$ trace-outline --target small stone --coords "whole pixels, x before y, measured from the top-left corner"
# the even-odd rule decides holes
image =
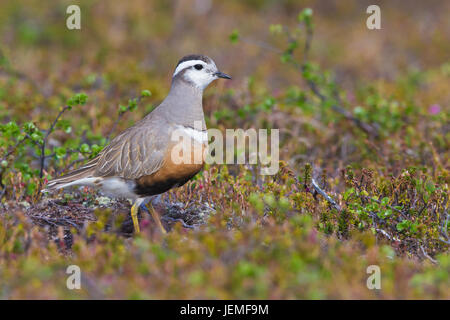
[[[97,202],[99,206],[107,206],[111,204],[111,199],[108,197],[102,196],[97,198],[96,197],[96,202]]]
[[[23,202],[19,202],[19,206],[20,205],[27,209],[30,208],[31,204],[26,201],[21,201]]]

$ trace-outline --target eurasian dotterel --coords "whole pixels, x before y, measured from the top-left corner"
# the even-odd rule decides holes
[[[93,159],[81,167],[49,182],[45,191],[73,186],[92,186],[111,196],[131,199],[133,203],[131,211],[135,232],[139,232],[138,210],[147,197],[163,193],[172,188],[182,186],[193,177],[202,169],[208,144],[208,139],[202,103],[203,90],[213,81],[219,78],[231,79],[231,77],[219,71],[212,59],[204,55],[187,55],[179,61],[173,74],[171,87],[167,96],[158,107],[134,125],[118,135]],[[190,152],[190,159],[200,159],[200,161],[179,161],[174,158],[174,154],[182,155]],[[150,204],[148,209],[161,230],[165,232],[158,216]],[[178,139],[173,139],[175,132]]]

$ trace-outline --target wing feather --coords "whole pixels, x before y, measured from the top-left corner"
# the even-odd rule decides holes
[[[149,123],[141,124],[139,123],[123,132],[114,139],[111,142],[101,153],[98,158],[94,175],[100,177],[115,176],[127,179],[137,179],[143,176],[152,174],[162,167],[169,141],[169,125],[160,121],[159,123]]]

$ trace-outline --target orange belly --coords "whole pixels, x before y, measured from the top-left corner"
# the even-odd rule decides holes
[[[185,142],[172,143],[167,150],[164,161],[160,169],[150,175],[143,176],[137,179],[135,192],[141,196],[149,196],[159,194],[165,192],[174,187],[178,187],[183,185],[197,174],[203,167],[205,160],[208,146],[209,145],[191,141],[190,145]]]

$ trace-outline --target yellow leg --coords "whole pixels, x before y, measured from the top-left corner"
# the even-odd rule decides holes
[[[131,208],[131,215],[133,222],[135,233],[140,233],[140,229],[137,214],[138,216],[139,204],[138,206],[135,202]]]
[[[167,233],[162,224],[160,220],[160,218],[158,214],[154,209],[151,203],[149,201],[146,206],[152,216],[153,219],[156,223],[163,234],[165,234]]]

